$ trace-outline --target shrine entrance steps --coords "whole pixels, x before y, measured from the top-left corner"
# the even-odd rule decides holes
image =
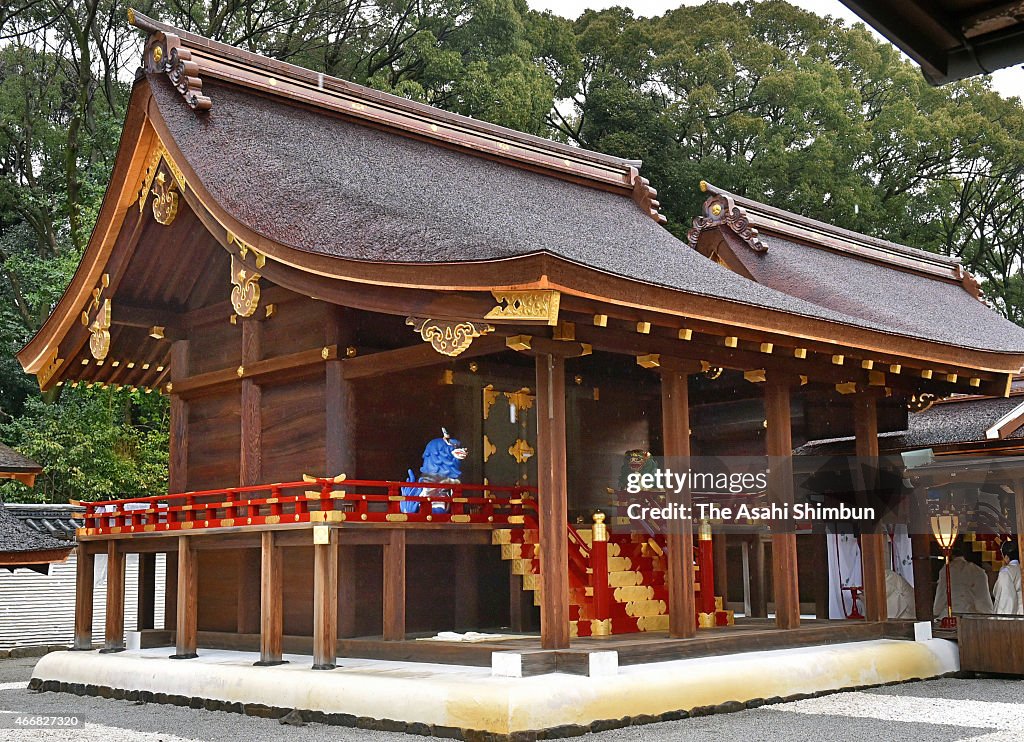
[[[593,530],[588,528],[577,528],[568,528],[570,592],[570,637],[613,635],[653,631],[667,631],[669,627],[666,548],[664,535],[651,536],[640,533],[609,534],[607,546],[608,602],[610,615],[603,617],[598,615],[594,592],[599,586],[594,584],[592,560]],[[522,576],[524,590],[532,591],[534,605],[541,606],[541,573],[539,535],[536,521],[528,517],[522,529],[494,529],[491,543],[500,547],[502,559],[510,562],[513,574]],[[724,609],[722,597],[715,596],[713,612],[697,613],[694,620],[702,627],[734,625],[733,611]],[[698,564],[695,564],[695,605],[700,606],[703,586]]]

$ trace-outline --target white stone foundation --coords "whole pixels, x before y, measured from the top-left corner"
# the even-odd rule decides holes
[[[787,696],[939,676],[959,669],[956,644],[936,639],[925,641],[878,640],[825,646],[776,650],[618,667],[617,673],[609,674],[610,667],[592,668],[590,677],[557,673],[525,678],[493,676],[491,668],[340,658],[338,670],[313,672],[307,656],[287,656],[289,664],[272,667],[253,667],[257,654],[203,649],[196,660],[169,660],[169,647],[102,655],[95,652],[55,652],[40,659],[33,674],[36,679],[292,709],[308,710],[501,733],[551,728],[568,724],[586,726],[598,720],[661,714],[727,702]]]

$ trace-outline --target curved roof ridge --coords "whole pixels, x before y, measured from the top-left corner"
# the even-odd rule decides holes
[[[976,282],[964,268],[959,258],[942,255],[857,232],[795,213],[734,193],[701,180],[701,190],[729,200],[745,211],[750,223],[759,230],[801,239],[817,247],[842,249],[841,245],[834,244],[822,245],[820,237],[830,237],[858,250],[845,250],[862,257],[958,282],[962,282],[971,293],[977,294]]]
[[[660,213],[656,190],[639,173],[643,161],[626,159],[574,146],[441,109],[238,48],[157,21],[133,10],[128,10],[129,23],[149,33],[141,73],[165,73],[192,109],[200,113],[213,109],[217,102],[203,92],[203,78],[214,78],[256,89],[272,97],[293,99],[418,138],[434,140],[446,146],[463,147],[485,156],[509,161],[559,177],[585,182],[632,198],[639,208],[660,224],[667,220]]]

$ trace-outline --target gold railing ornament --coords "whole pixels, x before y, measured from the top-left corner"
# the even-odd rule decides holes
[[[606,518],[605,513],[598,511],[593,514],[592,539],[595,542],[608,542],[608,527],[605,522]]]
[[[420,334],[423,340],[430,343],[434,350],[443,355],[454,357],[459,355],[469,348],[474,338],[481,336],[493,331],[494,327],[486,323],[475,322],[466,320],[458,321],[437,320],[430,318],[407,317],[406,324],[412,326],[414,330]]]

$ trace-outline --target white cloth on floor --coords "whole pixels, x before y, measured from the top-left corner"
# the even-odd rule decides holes
[[[993,598],[994,614],[1024,615],[1024,601],[1022,601],[1021,586],[1022,579],[1020,563],[1016,560],[1012,560],[1009,565],[1004,565],[1001,569],[993,590]]]
[[[915,619],[916,615],[914,593],[913,588],[903,576],[887,568],[885,577],[887,601],[887,615],[889,619]]]
[[[952,610],[954,614],[971,613],[992,614],[993,606],[986,574],[982,568],[968,561],[961,556],[957,556],[951,559],[949,566]],[[945,617],[947,613],[946,578],[946,570],[944,564],[940,572],[933,606],[935,618]]]

